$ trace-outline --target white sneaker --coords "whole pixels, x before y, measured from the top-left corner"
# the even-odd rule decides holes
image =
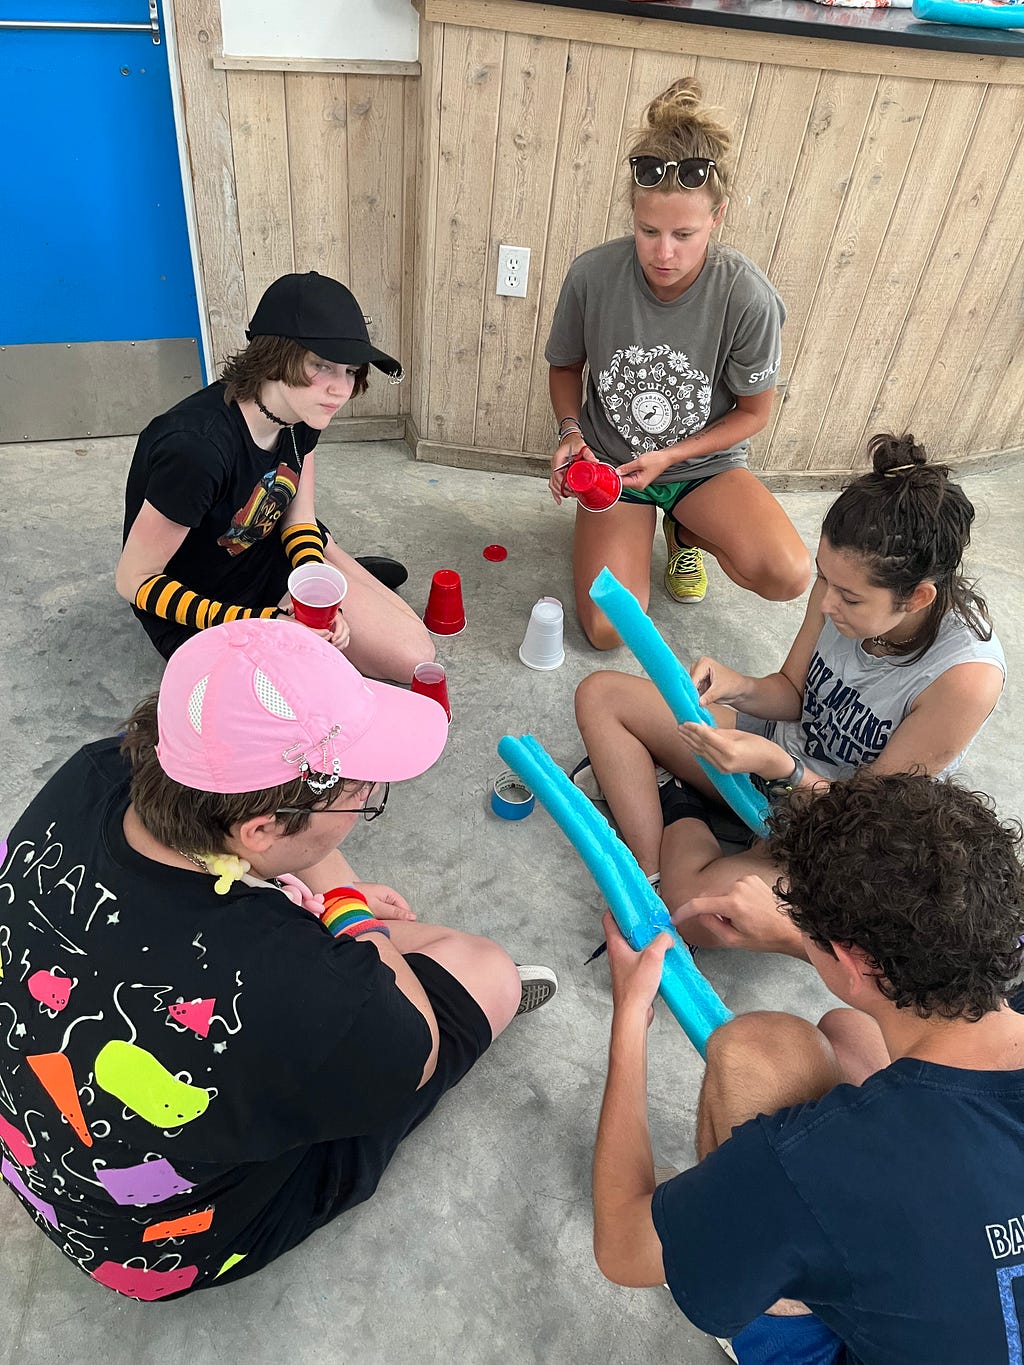
[[[516,1012],[516,1017],[537,1010],[549,1002],[556,993],[558,985],[556,975],[550,968],[543,966],[525,966],[516,964],[522,984],[522,992],[520,1004]]]

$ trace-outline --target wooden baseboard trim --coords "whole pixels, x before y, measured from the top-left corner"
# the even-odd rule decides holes
[[[238,56],[225,54],[212,57],[212,64],[215,69],[234,71],[292,72],[310,74],[389,75],[407,77],[418,77],[422,74],[420,61],[401,61],[358,59],[298,58],[255,56]]]
[[[405,439],[416,460],[451,467],[523,475],[545,479],[549,477],[550,455],[471,447],[427,441],[420,437],[412,417],[406,419]],[[863,470],[753,470],[759,480],[772,492],[838,491]],[[997,470],[1024,462],[1024,447],[1015,447],[996,452],[987,452],[962,458],[952,467],[954,479]]]
[[[355,417],[335,419],[321,438],[321,444],[326,444],[386,440],[402,440],[405,436],[406,417],[402,416],[383,416],[381,417]]]

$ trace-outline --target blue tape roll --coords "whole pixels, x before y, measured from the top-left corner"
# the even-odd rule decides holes
[[[491,807],[495,814],[506,821],[515,821],[523,819],[533,811],[535,804],[535,796],[516,773],[506,770],[495,779],[491,796]]]

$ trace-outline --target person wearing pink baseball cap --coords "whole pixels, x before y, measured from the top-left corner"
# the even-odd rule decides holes
[[[342,550],[315,513],[315,449],[322,433],[349,399],[366,391],[371,365],[397,384],[404,376],[399,362],[371,344],[361,306],[344,284],[313,271],[283,275],[266,289],[247,330],[248,345],[227,360],[219,379],[151,421],[139,437],[126,483],[122,549],[114,585],[131,606],[155,648],[166,658],[197,631],[241,617],[273,617],[291,610],[285,586],[292,568],[325,560],[345,576],[348,591],[329,638],[364,674],[408,683],[417,664],[434,659],[433,644],[420,618],[394,591],[408,576],[403,564],[382,556],[353,557]]]
[[[142,1301],[173,1297],[252,1274],[373,1193],[400,1142],[466,1074],[510,1019],[548,1002],[557,986],[550,969],[518,966],[491,940],[419,922],[398,891],[359,879],[337,847],[357,823],[384,813],[390,783],[418,776],[439,758],[447,736],[447,717],[434,700],[364,678],[329,642],[289,621],[239,620],[197,633],[170,658],[159,693],[137,706],[122,737],[87,745],[50,779],[0,847],[9,935],[1,961],[23,964],[4,981],[4,999],[15,1015],[0,1058],[0,1139],[5,1179],[51,1240],[100,1284]]]

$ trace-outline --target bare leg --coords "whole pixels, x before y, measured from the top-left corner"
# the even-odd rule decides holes
[[[344,652],[355,667],[369,676],[405,683],[410,683],[413,670],[418,663],[433,661],[435,646],[423,623],[410,606],[376,579],[330,539],[325,549],[325,559],[343,573],[348,583],[343,609],[351,629],[352,640]]]
[[[655,777],[656,764],[692,783],[708,796],[715,796],[714,788],[680,738],[675,718],[651,681],[614,671],[593,673],[578,686],[576,694],[576,719],[595,773],[624,839],[646,875],[660,870],[663,824]],[[728,724],[728,716],[723,712],[722,723]]]
[[[577,616],[588,639],[596,649],[607,650],[619,646],[621,641],[608,620],[589,598],[589,589],[600,570],[607,566],[619,581],[635,595],[645,611],[649,601],[651,550],[656,522],[655,506],[619,502],[604,512],[589,512],[577,504],[573,551],[573,569]]]
[[[680,528],[679,539],[708,550],[731,579],[739,585],[769,600],[789,600],[799,596],[809,584],[811,569],[810,557],[794,526],[777,501],[748,469],[735,469],[713,477],[679,502],[673,514]]]
[[[514,1017],[521,999],[521,982],[514,963],[505,950],[489,939],[447,928],[406,921],[390,921],[391,941],[401,954],[420,953],[432,958],[462,984],[487,1017],[493,1038],[497,1037]]]

